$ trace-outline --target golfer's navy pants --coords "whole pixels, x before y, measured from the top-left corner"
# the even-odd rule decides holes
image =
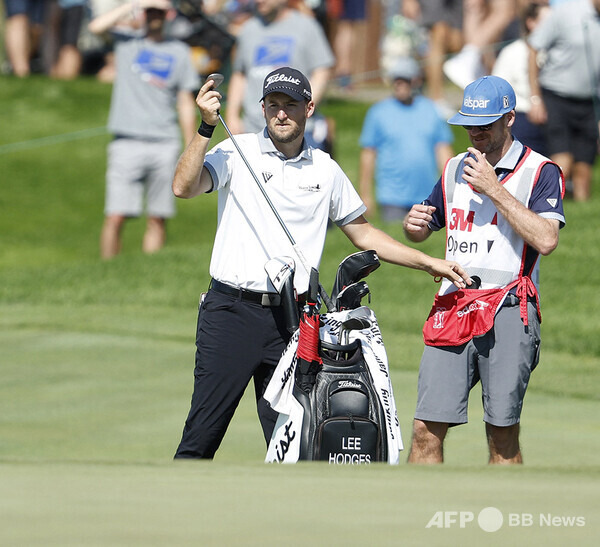
[[[196,344],[195,379],[190,411],[184,427],[182,439],[175,455],[176,458],[212,458],[219,446],[247,385],[253,378],[259,418],[266,442],[270,440],[277,416],[262,396],[289,339],[284,323],[282,307],[265,307],[210,290],[199,308]]]

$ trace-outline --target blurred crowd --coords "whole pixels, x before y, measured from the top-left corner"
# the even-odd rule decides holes
[[[399,59],[409,58],[417,62],[420,70],[411,83],[414,94],[421,94],[433,102],[442,120],[456,111],[459,90],[480,76],[491,73],[507,79],[516,90],[518,119],[513,134],[526,144],[558,162],[564,170],[574,198],[582,201],[590,197],[591,169],[597,148],[584,154],[567,149],[567,144],[548,143],[546,126],[550,123],[553,133],[561,132],[565,118],[587,116],[590,103],[596,124],[600,115],[597,87],[600,52],[598,13],[600,0],[172,0],[175,15],[167,23],[166,34],[189,44],[194,66],[201,77],[218,70],[231,79],[228,101],[228,121],[237,132],[257,126],[247,104],[250,87],[264,76],[265,67],[292,60],[309,74],[318,100],[328,88],[351,94],[365,82],[382,81],[393,84],[393,71]],[[4,53],[2,72],[24,78],[33,72],[69,80],[83,73],[94,74],[105,83],[115,81],[114,55],[115,28],[99,33],[90,30],[90,22],[126,2],[122,0],[4,0]],[[322,141],[331,140],[335,130],[333,121],[315,118],[321,125]],[[281,12],[302,14],[295,24],[281,25]],[[561,9],[564,15],[554,15],[554,23],[531,37],[542,21]],[[267,49],[255,41],[258,32],[272,35]],[[115,29],[122,33],[142,32],[131,22]],[[301,52],[285,58],[291,46],[286,41],[293,41]],[[560,121],[552,118],[555,109],[563,113]],[[251,60],[246,47],[258,47]],[[555,76],[572,84],[554,84]],[[263,27],[253,26],[257,19],[263,21]],[[565,4],[582,7],[570,11]],[[573,106],[576,114],[564,114]],[[587,101],[586,108],[579,108],[582,100]],[[252,63],[264,65],[259,71]],[[307,25],[306,17],[315,22]]]
[[[491,72],[496,55],[507,43],[521,38],[523,14],[529,5],[558,4],[567,0],[287,0],[288,7],[315,18],[324,32],[335,54],[332,82],[341,88],[350,88],[359,81],[378,79],[398,56],[413,56],[423,67],[427,94],[443,107],[445,99],[444,87],[447,78],[461,87],[483,74]],[[96,37],[87,27],[89,21],[113,9],[126,0],[3,0],[4,22],[4,72],[26,77],[31,72],[45,73],[55,78],[73,78],[82,72],[99,74],[99,78],[109,81],[115,76],[111,69],[101,70],[110,63],[111,35]],[[168,30],[176,37],[190,43],[198,70],[206,74],[227,64],[240,29],[256,12],[261,0],[172,0],[178,14]],[[378,66],[373,71],[373,58]]]
[[[123,4],[127,0],[2,0],[4,23],[0,29],[3,35],[4,51],[3,73],[24,77],[32,73],[46,74],[54,78],[71,79],[82,73],[97,74],[99,79],[109,82],[114,79],[111,55],[113,40],[112,35],[97,36],[88,29],[89,22]],[[231,52],[242,25],[258,11],[255,0],[173,0],[172,5],[178,11],[167,32],[191,45],[195,64],[200,74],[205,74],[228,65]],[[337,63],[336,74],[348,85],[357,66],[355,57],[365,53],[364,31],[367,21],[369,0],[289,0],[288,7],[315,18],[336,49]]]

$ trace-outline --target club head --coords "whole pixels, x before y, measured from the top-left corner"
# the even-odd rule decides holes
[[[265,264],[264,268],[268,276],[276,291],[281,295],[281,290],[287,279],[294,275],[295,269],[295,263],[294,259],[288,256],[283,256],[281,257],[276,257],[270,260]]]
[[[366,306],[361,306],[356,308],[349,311],[346,316],[346,319],[357,319],[363,321],[367,321],[371,324],[371,317],[372,313],[370,308]]]
[[[343,321],[342,326],[344,331],[360,330],[371,327],[372,323],[369,319],[357,317],[349,318]]]
[[[206,79],[206,81],[212,80],[213,82],[213,86],[212,88],[216,90],[223,82],[225,78],[222,74],[218,73],[211,73]]]
[[[339,339],[342,345],[347,345],[349,342],[350,331],[366,329],[372,327],[371,311],[368,307],[362,306],[350,311],[347,315],[345,320],[341,324],[339,335]]]

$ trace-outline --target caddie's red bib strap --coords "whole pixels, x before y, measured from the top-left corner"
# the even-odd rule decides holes
[[[529,297],[535,297],[538,316],[541,323],[541,310],[540,310],[538,293],[534,284],[529,277],[521,277],[517,282],[517,287],[516,294],[520,299],[520,309],[521,317],[526,327],[528,323],[527,302]]]
[[[442,296],[436,295],[432,308],[423,328],[424,344],[432,346],[456,346],[464,344],[474,337],[483,335],[493,327],[496,313],[503,303],[508,293],[513,287],[517,286],[517,295],[520,299],[521,315],[525,325],[528,325],[527,312],[527,302],[528,296],[537,296],[535,286],[528,277],[522,277],[505,287],[485,290],[475,289],[462,289]]]

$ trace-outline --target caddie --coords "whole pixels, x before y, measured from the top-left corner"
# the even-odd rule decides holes
[[[175,458],[213,458],[248,384],[253,378],[258,411],[266,443],[270,440],[277,414],[264,399],[263,394],[290,337],[279,297],[265,271],[267,260],[282,256],[297,256],[231,138],[224,141],[207,153],[210,138],[219,118],[221,93],[213,89],[214,81],[208,79],[195,98],[203,120],[198,132],[180,158],[173,182],[173,191],[179,198],[189,198],[218,190],[218,224],[210,266],[211,285],[199,308],[196,345],[195,381],[190,410]],[[268,74],[264,81],[261,101],[266,126],[261,132],[238,135],[235,140],[309,265],[318,269],[327,230],[328,219],[337,224],[357,248],[376,250],[382,260],[446,277],[463,288],[469,279],[457,263],[430,257],[397,241],[368,223],[363,216],[365,208],[352,184],[335,161],[326,153],[307,145],[304,136],[306,120],[315,112],[310,83],[302,73],[290,67],[282,67]],[[309,275],[299,266],[293,282],[300,303],[308,287]]]
[[[523,463],[519,443],[519,426],[523,400],[531,372],[538,364],[540,344],[539,255],[548,255],[556,248],[565,219],[563,211],[564,179],[558,166],[513,138],[511,130],[515,120],[515,93],[508,82],[496,76],[484,76],[465,87],[462,107],[447,123],[465,127],[472,144],[467,151],[451,159],[427,200],[412,207],[403,224],[406,236],[413,242],[422,242],[434,231],[446,228],[446,259],[461,262],[475,283],[463,290],[443,281],[423,330],[425,345],[419,372],[418,395],[409,463],[443,463],[443,443],[449,427],[466,423],[469,392],[480,380],[489,452],[489,463]]]

